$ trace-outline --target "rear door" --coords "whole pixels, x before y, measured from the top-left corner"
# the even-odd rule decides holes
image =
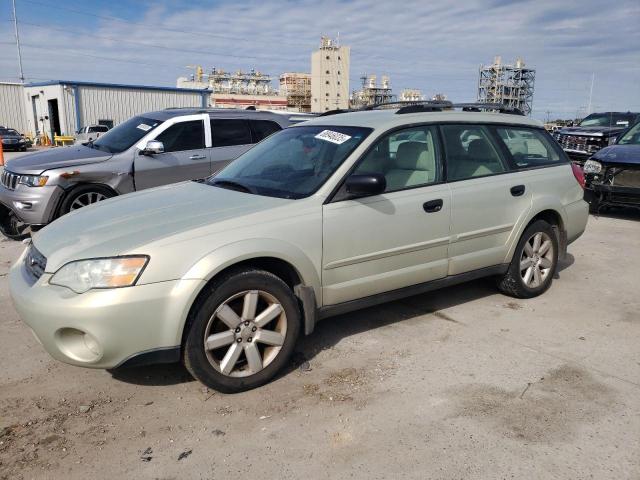
[[[247,119],[224,118],[212,118],[210,121],[212,140],[212,148],[209,149],[209,156],[211,163],[212,173],[216,173],[237,157],[249,149],[253,145],[253,141],[250,127]]]
[[[451,218],[451,235],[449,276],[504,263],[510,242],[531,209],[531,186],[527,172],[514,171],[511,167],[504,145],[495,135],[491,127],[483,125],[460,125],[448,124],[441,127],[446,154],[447,176],[452,195]]]
[[[135,171],[135,182],[137,190],[188,180],[204,178],[211,174],[211,168],[208,153],[205,148],[206,142],[205,122],[202,115],[185,117],[173,123],[166,122],[161,126],[162,130],[158,132],[154,139],[163,143],[164,147],[164,154],[143,155],[137,150],[134,163]]]

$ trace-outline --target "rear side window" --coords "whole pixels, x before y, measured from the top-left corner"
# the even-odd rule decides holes
[[[253,135],[254,142],[256,143],[260,141],[281,129],[280,125],[275,122],[266,120],[249,120],[249,121]]]
[[[194,120],[175,124],[157,136],[156,140],[163,143],[165,152],[185,151],[187,150],[202,149],[205,147],[204,136],[204,126],[202,120]]]
[[[108,131],[107,127],[105,126],[92,126],[94,127],[89,127],[89,133],[101,132],[105,132]]]
[[[496,174],[508,171],[504,160],[501,156],[497,147],[491,139],[491,134],[485,126],[465,125],[443,125],[442,127],[447,163],[447,176],[449,181],[462,180]]]
[[[496,132],[510,153],[516,168],[520,169],[555,164],[563,161],[561,156],[550,140],[547,134],[539,130],[513,127],[497,127]]]
[[[252,144],[252,140],[248,122],[242,119],[212,119],[211,121],[212,139],[213,147],[222,147]]]

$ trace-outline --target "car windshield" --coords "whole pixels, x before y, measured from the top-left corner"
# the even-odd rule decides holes
[[[578,125],[582,127],[620,127],[627,128],[633,121],[634,115],[630,114],[610,113],[603,113],[601,114],[592,114],[583,119]]]
[[[210,178],[205,182],[211,185],[261,195],[293,199],[303,198],[315,192],[370,133],[371,129],[359,127],[337,126],[301,126],[286,129],[272,135],[235,160],[215,176]]]
[[[96,140],[87,144],[87,146],[110,153],[119,153],[129,148],[137,142],[148,133],[159,126],[163,122],[159,120],[136,116],[120,124],[101,136]]]
[[[640,121],[630,129],[618,140],[617,144],[628,145],[640,145]]]
[[[0,129],[0,135],[17,136],[20,134],[16,131],[12,129]]]

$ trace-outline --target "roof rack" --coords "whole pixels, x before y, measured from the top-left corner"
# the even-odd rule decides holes
[[[361,109],[366,111],[391,108],[398,108],[396,114],[403,114],[423,112],[429,112],[458,109],[468,112],[495,111],[508,114],[525,115],[519,108],[511,107],[498,103],[455,103],[448,101],[427,101],[399,101],[389,102],[368,106]],[[335,113],[343,113],[336,110]]]
[[[326,111],[318,115],[320,117],[324,116],[328,116],[345,113],[360,111],[365,110],[363,109],[336,109],[332,110]]]

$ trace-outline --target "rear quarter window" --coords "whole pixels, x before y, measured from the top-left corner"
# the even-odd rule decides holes
[[[252,131],[254,143],[261,142],[259,141],[282,129],[278,123],[268,120],[248,120]]]
[[[564,163],[565,159],[559,148],[546,132],[536,129],[517,127],[496,127],[496,133],[510,155],[515,169],[524,169]]]

